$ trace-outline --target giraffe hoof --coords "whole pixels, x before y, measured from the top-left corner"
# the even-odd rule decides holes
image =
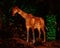
[[[35,43],[34,39],[33,41],[33,45]]]
[[[33,44],[35,43],[34,41]]]

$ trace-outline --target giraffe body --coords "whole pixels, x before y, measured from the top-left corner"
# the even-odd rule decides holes
[[[31,16],[33,17],[27,17],[26,22],[26,26],[29,26],[31,29],[33,27],[35,29],[39,27],[41,28],[41,26],[44,26],[44,21],[43,18],[39,17],[41,18],[37,17]],[[42,20],[43,22],[41,22]]]
[[[40,30],[44,31],[43,32],[44,36],[44,41],[42,42],[46,42],[46,34],[44,29],[45,25],[44,20],[42,17],[36,17],[31,14],[29,14],[23,11],[17,7],[13,7],[15,8],[12,8],[12,16],[13,16],[17,13],[21,15],[25,20],[26,27],[27,31],[27,43],[29,40],[29,29],[31,28],[32,29],[33,37],[33,43],[35,43],[35,38],[34,29],[36,29],[37,27],[39,34],[39,40],[40,38],[41,33]]]

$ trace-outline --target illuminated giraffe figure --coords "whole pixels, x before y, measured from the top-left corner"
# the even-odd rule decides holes
[[[44,36],[44,41],[41,42],[46,42],[46,36],[44,28],[45,26],[44,19],[40,17],[39,19],[39,17],[35,17],[31,14],[29,14],[23,11],[17,7],[13,7],[12,10],[12,16],[13,16],[17,13],[21,15],[25,20],[26,27],[27,31],[27,44],[29,40],[29,28],[33,29],[32,30],[33,36],[33,43],[35,43],[35,39],[34,30],[35,29],[37,28],[39,32],[39,40],[40,38],[40,34],[41,36],[40,28],[43,32]]]

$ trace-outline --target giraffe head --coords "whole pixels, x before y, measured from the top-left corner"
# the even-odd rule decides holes
[[[12,8],[12,16],[14,16],[18,11],[18,6],[17,8],[16,6]]]

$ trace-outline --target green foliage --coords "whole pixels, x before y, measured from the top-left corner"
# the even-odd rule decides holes
[[[36,12],[36,7],[30,5],[28,6],[21,5],[22,10],[26,11],[24,12],[35,14]]]
[[[46,16],[47,25],[48,29],[47,34],[47,40],[52,40],[56,39],[56,23],[55,25],[56,20],[56,16],[52,15],[50,16]]]

